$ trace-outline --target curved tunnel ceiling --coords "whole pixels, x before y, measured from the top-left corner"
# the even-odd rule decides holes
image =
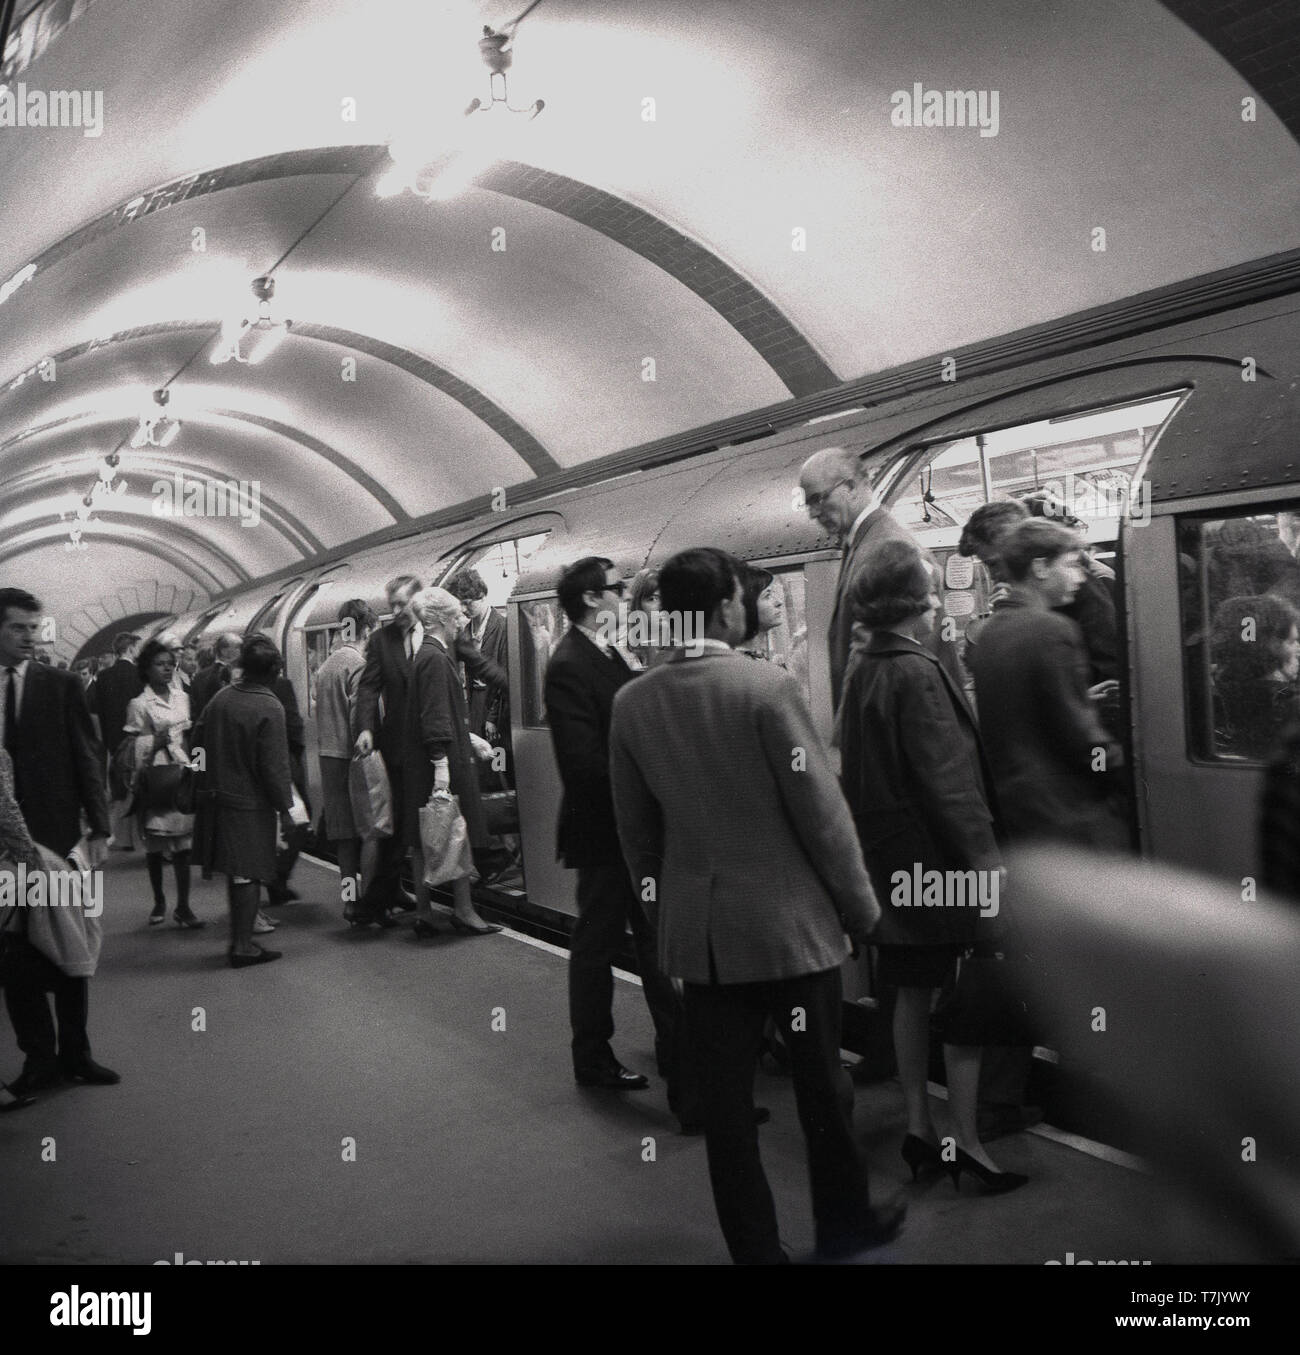
[[[94,2],[20,74],[28,89],[104,91],[102,136],[67,129],[0,127],[0,174],[10,190],[0,213],[0,562],[6,583],[37,580],[66,607],[102,593],[103,570],[217,592],[391,526],[641,445],[1075,311],[1300,245],[1300,148],[1288,133],[1298,107],[1276,6],[1135,2],[909,0],[618,5],[596,0],[544,0],[517,32],[511,102],[547,101],[536,122],[493,114],[491,158],[458,194],[438,202],[375,195],[392,137],[444,148],[469,97],[487,92],[475,45],[482,25],[507,22],[518,8],[489,3],[342,0],[317,8],[279,0],[137,0],[130,6]],[[131,495],[96,517],[84,551],[63,551],[66,512],[94,478],[95,458],[127,442],[151,391],[166,384],[184,430],[171,448],[122,453]],[[256,531],[227,520],[152,516],[146,489],[168,467],[186,476],[259,483],[265,511]],[[295,321],[287,342],[259,367],[209,365],[220,321],[249,302],[249,279],[270,270],[277,279],[275,314]],[[892,95],[916,85],[997,93],[997,129],[895,126]],[[1258,92],[1267,100],[1245,121],[1241,101]]]

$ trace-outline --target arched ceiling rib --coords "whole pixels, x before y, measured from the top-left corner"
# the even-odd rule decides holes
[[[156,531],[121,525],[120,519],[131,515],[113,514],[113,529],[92,522],[82,536],[89,544],[99,540],[128,545],[169,565],[208,593],[221,593],[249,579],[241,568],[223,575],[196,558],[191,551],[195,545],[210,552],[209,544],[195,533],[182,530],[174,534],[184,539],[174,545],[161,539]],[[66,537],[66,527],[56,521],[8,536],[0,546],[0,568],[28,552],[31,548],[50,543],[62,543]],[[46,606],[54,611],[53,600],[49,599]]]

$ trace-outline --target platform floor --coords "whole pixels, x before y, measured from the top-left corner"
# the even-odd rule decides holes
[[[658,1078],[648,1092],[625,1095],[579,1091],[570,1077],[564,956],[515,935],[418,941],[409,930],[353,932],[341,920],[335,872],[304,858],[294,879],[304,901],[273,911],[281,926],[267,941],[286,956],[265,969],[228,969],[223,883],[195,881],[195,909],[210,925],[200,933],[146,926],[149,898],[142,855],[114,853],[106,876],[105,950],[90,992],[93,1054],[124,1077],[118,1087],[66,1087],[44,1095],[38,1106],[0,1118],[0,1262],[140,1263],[174,1258],[292,1263],[727,1263],[709,1192],[703,1139],[679,1137]],[[993,1150],[1002,1166],[1031,1174],[1030,1186],[1006,1198],[978,1198],[968,1183],[959,1199],[947,1179],[906,1188],[912,1207],[906,1231],[877,1261],[1041,1264],[1048,1260],[1232,1261],[1214,1224],[1168,1196],[1151,1177],[1031,1133],[1001,1141]],[[774,1112],[760,1139],[785,1241],[796,1255],[810,1250],[812,1233],[803,1149],[789,1080],[760,1074],[756,1098]],[[858,1091],[856,1120],[881,1198],[904,1188],[900,1088],[888,1083]],[[617,1053],[634,1069],[652,1071],[652,1031],[638,985],[616,983]],[[11,1079],[22,1067],[6,1018],[0,1017],[0,1066]],[[55,1161],[41,1160],[45,1141],[53,1140]]]

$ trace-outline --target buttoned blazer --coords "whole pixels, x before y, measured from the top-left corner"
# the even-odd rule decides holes
[[[63,857],[81,838],[81,817],[84,813],[92,832],[109,834],[110,826],[105,787],[104,749],[96,737],[80,679],[68,672],[32,661],[27,667],[18,714],[14,768],[18,800],[33,840]]]
[[[854,620],[848,600],[856,580],[863,571],[872,552],[888,540],[904,540],[916,546],[927,559],[931,558],[906,528],[902,526],[887,508],[882,507],[869,514],[863,521],[847,547],[836,589],[834,608],[828,634],[829,663],[834,708],[839,709],[845,672],[850,652]]]
[[[775,980],[824,971],[841,963],[850,952],[846,932],[862,938],[876,925],[880,910],[863,862],[853,820],[795,679],[775,665],[754,662],[733,651],[708,650],[694,659],[681,650],[616,693],[610,737],[613,796],[622,846],[637,892],[658,925],[661,968],[670,976],[701,984],[711,982],[711,967],[722,984]]]
[[[887,632],[876,632],[847,678],[841,711],[842,784],[858,830],[868,868],[882,906],[882,918],[876,941],[888,945],[931,945],[975,941],[977,912],[967,909],[894,907],[892,881],[897,872],[936,871],[996,870],[1000,865],[987,774],[975,724],[966,700],[934,654],[917,643]]]
[[[134,662],[120,657],[107,671],[99,675],[96,685],[96,711],[99,717],[101,734],[107,752],[111,756],[123,738],[127,711],[130,701],[142,693],[144,686]]]
[[[544,682],[544,700],[555,755],[563,786],[557,830],[557,857],[573,868],[620,860],[622,855],[614,813],[609,770],[609,732],[615,694],[635,676],[617,652],[608,657],[576,627],[570,627],[559,643],[547,667]]]

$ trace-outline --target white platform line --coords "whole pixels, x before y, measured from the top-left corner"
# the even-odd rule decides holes
[[[1143,1159],[1118,1149],[1042,1123],[1026,1131],[1102,1161],[1143,1174],[1151,1174],[1151,1168]],[[569,950],[503,926],[502,935],[565,959],[569,957]],[[640,977],[614,967],[612,973],[618,978],[636,986],[643,986]],[[932,1082],[927,1084],[930,1095],[943,1100],[948,1100],[946,1088]],[[339,872],[338,865],[303,852],[303,857],[323,867]],[[1059,1056],[1051,1051],[1035,1049],[1035,1054],[1059,1064]]]

